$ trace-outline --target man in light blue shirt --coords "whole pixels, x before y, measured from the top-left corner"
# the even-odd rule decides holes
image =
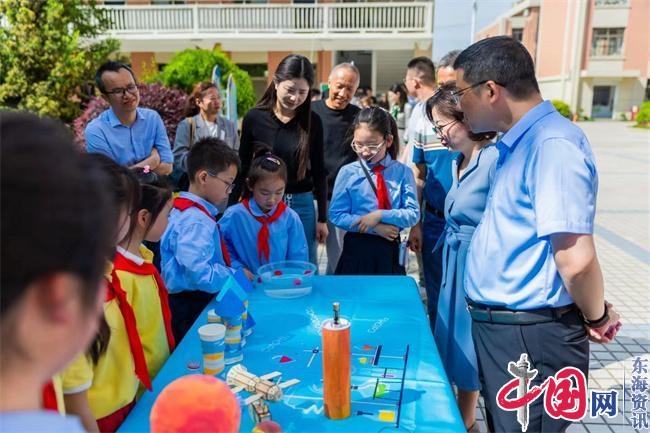
[[[617,329],[618,315],[604,299],[604,284],[593,241],[593,227],[598,181],[593,155],[584,133],[555,110],[551,103],[542,99],[535,76],[532,59],[524,46],[510,37],[487,38],[470,46],[460,54],[454,64],[459,89],[455,95],[470,127],[476,133],[496,130],[504,134],[498,143],[499,159],[483,217],[474,234],[467,256],[465,279],[466,292],[473,321],[473,333],[490,431],[509,432],[526,430],[530,432],[564,431],[571,422],[565,419],[552,417],[543,409],[543,396],[530,403],[528,419],[497,404],[496,396],[500,388],[514,378],[508,369],[508,362],[518,362],[525,353],[531,369],[539,371],[528,386],[541,386],[546,379],[565,367],[576,367],[587,377],[589,357],[589,339],[603,343],[610,341]]]
[[[98,70],[95,77],[96,84],[105,100],[109,103],[110,107],[87,125],[84,133],[88,152],[104,154],[122,165],[133,167],[143,167],[147,165],[156,173],[165,175],[171,173],[173,165],[173,156],[167,133],[160,115],[154,110],[138,107],[140,99],[135,77],[132,71],[127,65],[111,61],[102,65]]]

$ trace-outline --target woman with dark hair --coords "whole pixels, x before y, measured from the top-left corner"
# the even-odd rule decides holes
[[[222,106],[221,96],[217,85],[210,82],[201,82],[196,84],[192,93],[187,100],[185,108],[185,118],[178,125],[173,149],[174,159],[174,168],[172,179],[180,189],[187,190],[188,185],[186,161],[188,152],[191,146],[202,138],[211,137],[222,139],[229,147],[237,151],[239,147],[239,138],[237,132],[237,127],[235,123],[219,114]]]
[[[256,147],[266,146],[286,163],[288,179],[285,195],[285,203],[297,212],[303,225],[309,250],[309,260],[316,265],[316,242],[324,242],[328,235],[327,224],[327,198],[326,171],[324,167],[323,139],[322,124],[319,116],[311,111],[310,90],[314,81],[314,72],[311,64],[305,56],[291,54],[280,62],[269,86],[255,108],[249,111],[243,119],[241,143],[239,151],[242,167],[237,184],[239,193],[232,196],[239,197],[244,180],[250,168]],[[318,214],[314,209],[314,198],[317,202]]]
[[[405,144],[405,129],[410,117],[412,106],[407,103],[407,91],[403,83],[395,83],[390,87],[387,95],[389,106],[389,110],[392,116],[396,121],[399,133],[400,141]]]
[[[468,431],[477,431],[475,410],[479,395],[479,384],[477,360],[471,334],[472,320],[466,306],[464,280],[465,260],[472,235],[484,211],[490,186],[496,167],[498,151],[491,141],[495,136],[494,132],[475,134],[463,123],[464,116],[457,106],[454,93],[457,89],[454,84],[445,84],[426,102],[426,113],[443,145],[460,154],[452,160],[452,186],[446,197],[444,210],[446,223],[445,230],[435,248],[443,247],[443,274],[438,305],[434,337],[448,377],[458,387],[458,405]]]

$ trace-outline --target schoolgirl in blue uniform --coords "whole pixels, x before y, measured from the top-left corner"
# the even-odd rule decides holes
[[[286,205],[282,200],[287,182],[287,166],[281,159],[263,149],[252,163],[246,182],[248,190],[242,202],[227,209],[220,221],[227,247],[231,257],[233,269],[242,269],[251,281],[259,267],[267,263],[286,260],[308,261],[308,247],[302,223],[298,214]]]
[[[404,275],[405,245],[400,245],[400,230],[414,226],[420,217],[414,178],[411,169],[396,160],[399,150],[398,130],[395,121],[388,112],[378,107],[363,109],[354,120],[352,127],[353,138],[352,147],[360,159],[342,167],[337,176],[329,209],[329,217],[332,224],[346,231],[342,253],[335,272],[338,275]]]

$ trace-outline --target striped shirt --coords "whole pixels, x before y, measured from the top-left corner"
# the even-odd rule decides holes
[[[426,114],[426,101],[420,101],[414,108],[410,119],[407,133],[409,144],[413,146],[413,164],[425,164],[427,168],[426,179],[423,193],[423,197],[428,204],[439,210],[443,210],[446,195],[452,185],[452,175],[451,170],[452,160],[457,156],[457,152],[450,152],[443,146],[433,130],[433,126]]]

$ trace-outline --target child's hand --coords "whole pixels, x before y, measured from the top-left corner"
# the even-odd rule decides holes
[[[245,275],[249,281],[253,281],[255,280],[255,276],[251,271],[246,268],[244,268],[243,271]]]
[[[399,228],[395,226],[387,224],[379,223],[374,229],[375,232],[386,239],[392,241],[396,239],[399,234]]]
[[[377,210],[369,213],[358,220],[352,226],[359,226],[359,233],[366,233],[376,226],[381,222],[381,211]]]

